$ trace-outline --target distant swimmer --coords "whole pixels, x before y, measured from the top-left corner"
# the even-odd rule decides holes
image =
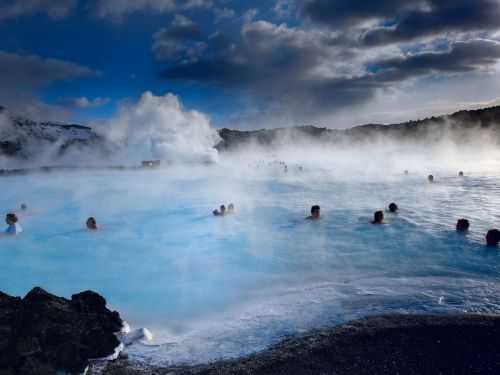
[[[388,209],[389,207],[389,212],[392,213],[397,213],[399,210],[399,208],[396,203],[392,202],[394,203],[389,204]]]
[[[21,211],[27,211],[28,208],[26,204],[24,202],[22,205],[21,203],[20,209],[21,207]]]
[[[456,231],[459,232],[466,232],[469,230],[470,226],[470,224],[468,220],[462,218],[457,221],[456,227]]]
[[[374,214],[374,221],[373,219],[372,224],[384,224],[384,215],[383,211],[376,211]]]
[[[320,213],[320,206],[318,205],[313,205],[311,209],[311,215],[306,218],[306,220],[318,220],[321,218]]]
[[[6,235],[12,235],[14,236],[19,234],[23,232],[23,230],[19,223],[18,224],[18,219],[17,215],[13,213],[10,213],[6,215],[6,220],[5,218],[6,223],[8,226],[4,233]]]
[[[434,181],[434,176],[433,175],[429,175],[428,177],[428,181],[431,183],[435,182]]]
[[[405,175],[408,175],[409,173],[408,169],[407,171],[406,169],[404,172]]]
[[[462,171],[461,170],[458,174],[459,177],[464,177],[464,172]]]
[[[498,246],[498,245],[500,241],[500,231],[496,229],[492,229],[487,232],[486,238],[486,242],[488,246]]]
[[[86,226],[88,230],[93,231],[95,231],[99,229],[95,218],[93,217],[89,217],[86,222]]]
[[[226,214],[226,207],[223,205],[221,205],[219,210],[214,210],[213,213],[214,216],[225,216]]]
[[[233,202],[232,204],[231,202],[228,206],[227,210],[227,214],[233,214],[235,210]]]

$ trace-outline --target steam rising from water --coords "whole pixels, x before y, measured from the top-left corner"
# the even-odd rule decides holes
[[[133,325],[151,327],[157,338],[156,346],[129,348],[134,358],[152,358],[160,362],[194,362],[244,354],[263,348],[284,336],[327,323],[334,323],[369,314],[390,312],[500,312],[499,255],[484,248],[484,232],[499,223],[499,153],[496,134],[473,129],[467,142],[459,145],[448,136],[432,143],[434,132],[419,142],[405,142],[381,137],[357,144],[332,144],[287,133],[267,149],[253,143],[219,156],[213,147],[220,140],[205,114],[184,110],[179,100],[171,94],[159,97],[146,92],[137,104],[126,107],[100,131],[118,146],[115,162],[136,164],[145,159],[202,163],[198,165],[177,165],[155,171],[100,172],[6,177],[0,207],[6,213],[25,201],[32,211],[21,218],[25,231],[22,236],[0,241],[0,263],[8,265],[0,275],[0,288],[18,296],[37,284],[65,296],[87,288],[103,293],[113,308],[118,309]],[[402,213],[388,218],[388,225],[374,227],[368,223],[374,211],[385,207],[392,201],[398,202]],[[219,205],[235,202],[237,215],[215,219],[210,212]],[[459,216],[471,219],[473,229],[467,237],[457,235],[453,227]],[[303,220],[312,204],[321,204],[324,219],[312,224]],[[95,216],[105,230],[91,235],[82,229],[86,217]],[[72,163],[78,157],[89,161],[86,151],[66,156]],[[425,178],[428,173],[436,174],[436,184],[428,184]],[[458,170],[465,170],[466,178],[456,178]],[[203,166],[203,162],[219,160],[215,165]],[[402,176],[402,170],[410,170],[410,176]]]
[[[119,115],[104,128],[104,135],[113,142],[125,147],[126,160],[132,160],[136,161],[156,159],[171,162],[216,162],[218,158],[217,152],[213,147],[220,139],[215,129],[211,127],[209,119],[203,114],[197,111],[185,111],[177,97],[171,94],[163,96],[155,96],[150,92],[145,92],[137,104],[123,107]]]
[[[96,172],[17,176],[3,179],[4,191],[0,198],[2,212],[10,211],[23,202],[27,202],[31,212],[19,215],[25,231],[22,236],[0,240],[0,263],[6,265],[0,275],[0,288],[6,292],[21,296],[36,284],[64,297],[88,288],[102,293],[133,327],[148,327],[157,339],[152,346],[137,345],[129,349],[132,358],[144,358],[162,363],[196,362],[243,354],[262,349],[286,335],[327,324],[334,324],[365,315],[393,312],[500,312],[499,252],[484,247],[484,232],[499,223],[499,174],[470,173],[464,178],[457,178],[455,171],[436,174],[436,184],[428,184],[424,174],[346,174],[343,166],[331,162],[330,168],[306,166],[302,172],[290,165],[286,174],[282,164],[265,162],[256,167],[223,158],[218,165],[118,172]],[[398,215],[387,215],[387,225],[375,226],[368,223],[374,211],[383,208],[395,200],[402,210]],[[236,203],[237,214],[222,218],[213,217],[210,212],[220,204]],[[472,220],[471,233],[466,236],[455,234],[454,225],[459,216]],[[312,204],[321,204],[323,217],[320,222],[306,222],[304,218]],[[85,218],[95,216],[104,229],[96,234],[83,230]]]

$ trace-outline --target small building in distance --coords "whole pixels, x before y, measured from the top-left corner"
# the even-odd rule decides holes
[[[142,167],[145,168],[159,168],[161,164],[161,161],[159,160],[149,160],[145,161],[142,161]]]

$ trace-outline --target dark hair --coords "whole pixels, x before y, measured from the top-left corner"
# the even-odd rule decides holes
[[[27,209],[27,205],[24,203],[22,203],[20,207],[21,207],[22,210],[26,210]]]
[[[460,177],[464,176],[464,172],[462,171],[461,170],[458,174]]]
[[[470,225],[469,221],[466,219],[459,219],[457,222],[456,226],[456,230],[459,231],[466,231],[469,229]]]
[[[9,222],[10,221],[14,223],[17,223],[18,222],[18,218],[16,214],[12,213],[8,213],[6,216],[6,218]]]
[[[496,229],[493,229],[488,231],[486,237],[486,241],[488,246],[496,246],[499,244],[500,240],[500,231]]]
[[[312,206],[311,209],[311,214],[315,213],[316,212],[320,212],[318,211],[322,208],[316,204],[317,205]]]
[[[376,211],[374,214],[374,219],[373,223],[378,223],[382,222],[384,218],[384,214],[383,211]]]
[[[434,176],[432,174],[428,176],[428,180],[430,181],[433,181],[434,180]]]
[[[317,211],[320,211],[320,207],[319,205],[315,205],[311,207],[311,213],[313,213]]]
[[[394,203],[390,203],[389,206],[389,210],[390,212],[394,212],[398,211],[399,208],[398,208],[397,204],[393,202]]]
[[[89,217],[86,222],[87,227],[90,229],[94,229],[95,228],[90,228],[90,226],[95,227],[97,227],[97,223],[95,218],[93,217]]]

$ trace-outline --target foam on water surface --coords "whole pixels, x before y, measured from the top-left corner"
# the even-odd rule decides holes
[[[103,294],[112,308],[117,309],[133,328],[148,327],[155,335],[152,343],[137,343],[126,349],[133,358],[160,363],[201,362],[218,358],[238,356],[262,349],[287,335],[368,315],[391,312],[467,312],[500,313],[499,253],[483,246],[485,232],[499,222],[500,176],[489,173],[468,174],[467,178],[456,178],[453,172],[437,175],[437,184],[427,184],[424,175],[358,176],[347,178],[325,169],[283,172],[277,169],[255,174],[240,170],[229,173],[222,165],[204,168],[126,172],[96,172],[17,176],[2,179],[1,211],[5,213],[27,202],[29,211],[19,215],[25,232],[17,238],[5,238],[0,240],[0,290],[15,295],[23,295],[36,285],[65,297],[89,288]],[[369,224],[374,211],[385,207],[394,200],[402,209],[398,215],[386,215],[387,225],[377,226]],[[237,214],[221,218],[213,217],[210,212],[221,204],[236,203]],[[312,204],[321,204],[323,219],[317,223],[303,221]],[[455,233],[454,226],[460,216],[471,220],[471,233],[465,236]],[[88,216],[95,216],[104,230],[91,234],[82,228]]]

